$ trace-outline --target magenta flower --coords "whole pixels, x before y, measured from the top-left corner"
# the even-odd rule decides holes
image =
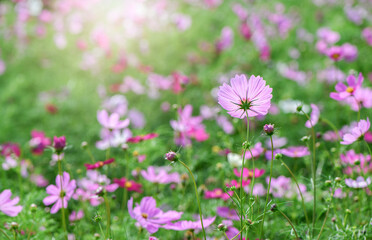
[[[217,215],[218,215],[224,218],[232,220],[239,221],[240,219],[235,209],[231,209],[227,207],[217,207]]]
[[[355,180],[351,179],[345,179],[345,183],[348,187],[355,188],[364,188],[368,187],[371,183],[371,179],[369,176],[365,181],[364,177],[360,176]]]
[[[128,141],[130,143],[138,143],[146,140],[150,140],[159,136],[157,133],[151,133],[144,135],[140,135],[128,138],[127,142]]]
[[[51,143],[50,139],[45,136],[44,132],[40,131],[33,130],[31,133],[31,136],[32,138],[29,143],[30,146],[33,154],[38,155],[42,154],[45,148],[51,144]]]
[[[308,120],[305,124],[306,127],[309,128],[314,127],[317,123],[319,121],[320,111],[317,105],[313,104],[311,104],[312,111],[310,116],[310,120]]]
[[[192,114],[193,107],[190,105],[186,105],[182,110],[181,107],[178,111],[179,116],[178,120],[171,120],[170,123],[172,127],[175,131],[175,143],[182,146],[191,145],[191,139],[193,138],[197,141],[201,142],[207,140],[209,137],[208,133],[205,131],[205,127],[202,122],[203,118],[200,116],[193,117]]]
[[[117,113],[116,112],[109,115],[108,114],[106,110],[102,110],[97,113],[97,118],[99,123],[105,128],[112,130],[120,129],[125,128],[129,125],[130,121],[129,119],[124,120],[120,120],[120,115]]]
[[[87,164],[87,163],[83,165],[85,166],[87,170],[90,170],[100,168],[104,166],[105,165],[107,165],[112,163],[116,160],[114,158],[110,158],[110,159],[104,161],[100,161],[93,164]]]
[[[178,173],[177,172],[173,173],[168,173],[168,169],[163,167],[163,168],[158,167],[158,168],[151,166],[149,166],[147,170],[147,171],[142,170],[141,173],[141,174],[144,178],[150,182],[155,183],[165,184],[172,183],[179,183],[180,181],[180,177]]]
[[[349,75],[347,78],[347,82],[349,86],[346,86],[344,83],[340,82],[336,84],[335,88],[337,92],[334,92],[330,93],[330,97],[338,101],[343,100],[349,97],[349,96],[353,96],[355,91],[362,86],[362,83],[364,79],[361,73],[360,73],[357,80],[356,79],[354,75]]]
[[[370,127],[370,122],[368,117],[367,120],[361,120],[357,123],[359,124],[351,130],[351,133],[346,133],[343,137],[343,141],[341,141],[341,144],[345,145],[349,145],[356,141],[361,140],[363,140],[364,136],[364,134],[368,131]]]
[[[223,108],[227,110],[232,117],[241,118],[241,119],[245,117],[245,110],[248,114],[248,117],[252,117],[260,115],[266,115],[270,107],[270,103],[272,96],[272,90],[260,76],[255,77],[253,74],[248,81],[245,75],[237,75],[230,80],[231,86],[225,83],[219,88],[218,98],[218,102]]]
[[[11,190],[7,189],[0,193],[0,211],[9,216],[13,217],[17,216],[22,209],[23,208],[22,206],[18,206],[16,205],[19,201],[19,197],[14,197],[16,198],[11,199],[11,194],[12,196]]]
[[[179,231],[183,231],[193,229],[193,230],[202,229],[201,222],[200,220],[196,221],[180,221],[173,223],[169,223],[162,227],[165,229],[167,229]],[[206,228],[210,226],[214,221],[216,217],[209,217],[211,218],[207,218],[203,219],[203,224],[204,228]]]
[[[63,177],[59,175],[57,175],[56,180],[56,185],[50,185],[46,188],[46,192],[50,195],[43,199],[43,203],[47,206],[54,204],[51,209],[50,213],[54,214],[58,212],[60,208],[67,208],[68,202],[69,200],[72,196],[76,187],[76,182],[77,181],[73,180],[70,181],[70,176],[67,172],[63,172]]]
[[[263,169],[259,169],[255,168],[254,171],[247,168],[244,168],[243,171],[243,178],[253,178],[253,175],[256,179],[257,178],[261,176],[265,173],[265,170]],[[233,171],[234,171],[234,173],[237,177],[241,177],[241,171],[235,168]]]
[[[226,201],[227,200],[230,198],[229,193],[231,196],[235,193],[232,191],[228,191],[228,193],[223,192],[223,190],[219,188],[216,188],[216,189],[209,191],[205,191],[204,198],[207,199],[222,199]]]
[[[61,137],[54,136],[53,141],[53,147],[57,153],[61,153],[64,149],[66,145],[66,140],[65,136],[61,136]]]
[[[150,197],[143,197],[140,204],[138,204],[133,209],[133,197],[128,202],[128,211],[131,217],[134,219],[144,228],[151,234],[157,232],[159,228],[164,227],[163,225],[179,219],[184,212],[170,211],[164,212],[160,209],[156,207],[156,202],[154,198]]]
[[[124,188],[125,188],[129,191],[133,191],[141,193],[142,191],[142,186],[141,184],[136,182],[132,180],[129,180],[124,177],[120,179],[115,178],[113,181],[115,183],[119,185],[119,187]]]
[[[0,150],[1,155],[5,156],[5,157],[13,155],[16,157],[20,157],[21,151],[21,150],[18,144],[14,143],[11,143],[10,142],[0,145]]]
[[[303,157],[309,155],[310,155],[310,153],[307,147],[303,146],[292,146],[285,149],[280,150],[280,153],[284,155],[292,158],[296,158]]]

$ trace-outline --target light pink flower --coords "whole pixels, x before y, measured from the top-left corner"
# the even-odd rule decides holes
[[[73,211],[72,211],[69,217],[69,221],[72,222],[82,219],[84,216],[84,212],[81,210],[77,211],[79,212]]]
[[[177,172],[173,173],[168,173],[168,169],[166,168],[161,168],[159,167],[157,168],[153,166],[149,166],[147,170],[147,171],[142,170],[141,173],[142,176],[148,181],[154,183],[166,184],[171,183],[179,183],[180,181],[180,177],[178,173]]]
[[[232,46],[233,42],[233,38],[234,34],[233,30],[229,27],[224,27],[221,32],[221,36],[216,43],[216,51],[219,53],[230,48]]]
[[[367,186],[371,184],[371,179],[369,176],[365,181],[364,177],[360,176],[355,180],[351,179],[345,179],[345,183],[348,187],[355,188],[364,188],[369,187]]]
[[[313,104],[311,104],[312,111],[310,116],[310,120],[308,120],[305,124],[306,127],[309,128],[314,127],[317,123],[319,119],[320,113],[320,111],[317,105]]]
[[[201,222],[202,221],[199,220],[195,221],[181,221],[173,223],[169,223],[162,227],[165,229],[169,229],[179,231],[183,231],[193,229],[193,230],[202,229]],[[203,220],[203,224],[204,228],[208,228],[214,221],[216,217],[214,216],[215,217],[205,218]]]
[[[255,158],[259,157],[264,151],[264,147],[263,149],[262,144],[263,143],[259,142],[257,143],[253,146],[254,147],[250,149],[252,150],[250,151],[247,150],[245,154],[245,159],[251,159],[252,157]]]
[[[125,128],[129,125],[130,121],[129,119],[124,120],[120,120],[120,115],[117,113],[113,113],[110,115],[109,116],[106,110],[102,110],[97,113],[97,117],[98,121],[103,127],[111,130],[115,130]]]
[[[68,201],[72,196],[76,187],[76,183],[75,180],[70,181],[70,176],[67,172],[63,172],[63,177],[59,175],[57,175],[56,180],[56,185],[49,185],[46,189],[46,193],[50,195],[48,196],[43,199],[43,203],[48,206],[54,204],[50,211],[53,215],[54,214],[58,212],[60,208],[67,208],[68,202]]]
[[[358,126],[353,128],[351,132],[352,133],[346,133],[343,137],[343,141],[341,141],[341,144],[345,145],[349,145],[358,140],[363,139],[365,133],[369,130],[370,126],[370,122],[368,116],[366,120],[361,120],[358,122]]]
[[[262,77],[252,75],[248,81],[245,75],[237,75],[230,80],[231,86],[225,83],[219,88],[218,98],[218,102],[223,108],[227,110],[229,114],[233,117],[244,119],[246,110],[248,114],[248,117],[252,117],[260,115],[266,115],[270,107],[270,103],[272,96],[272,88],[269,87],[263,79]]]
[[[16,205],[19,201],[19,197],[14,197],[16,198],[11,199],[11,194],[12,196],[11,190],[7,189],[0,193],[0,211],[9,216],[13,217],[17,216],[22,209],[23,208],[22,206],[18,206]]]
[[[293,146],[280,150],[280,153],[286,156],[294,158],[304,157],[305,156],[310,155],[310,153],[307,147],[303,146]]]

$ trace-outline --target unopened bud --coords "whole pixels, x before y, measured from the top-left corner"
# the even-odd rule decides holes
[[[251,143],[247,141],[244,141],[242,144],[243,149],[249,149],[251,145]]]
[[[36,212],[37,208],[37,205],[33,203],[33,204],[30,205],[30,210],[32,213]]]
[[[102,216],[101,215],[97,213],[94,217],[93,220],[95,222],[101,222],[102,218]]]
[[[274,133],[274,124],[265,124],[263,128],[264,132],[269,136],[273,135]]]
[[[277,153],[275,156],[275,160],[281,160],[283,156],[281,153]]]
[[[225,232],[227,229],[226,225],[222,223],[221,223],[217,226],[218,230]]]
[[[249,226],[250,225],[253,223],[250,219],[246,219],[245,222],[245,224]]]
[[[351,210],[347,209],[345,210],[346,214],[351,214]]]
[[[301,112],[302,110],[302,105],[298,105],[300,106],[297,106],[296,110],[297,112]]]
[[[336,222],[336,217],[333,217],[331,220],[333,223]]]
[[[277,210],[277,205],[276,204],[272,204],[270,209],[273,213],[274,212]]]
[[[307,142],[310,140],[310,136],[305,136],[301,138],[301,141],[306,143]]]
[[[100,238],[100,234],[99,233],[95,233],[94,236],[95,239],[99,239]]]
[[[87,149],[88,145],[89,144],[85,141],[84,140],[81,144],[81,146],[83,149]]]
[[[339,182],[337,183],[341,182],[341,178],[340,177],[336,177],[335,180],[335,182]]]
[[[177,153],[173,152],[174,151],[169,151],[169,152],[165,154],[165,159],[169,161],[174,162],[178,160],[178,156]]]
[[[104,188],[102,187],[98,187],[95,193],[96,195],[102,197],[104,194]]]
[[[329,187],[330,186],[332,185],[332,181],[330,180],[326,180],[325,182],[325,186]]]
[[[359,166],[360,164],[360,160],[356,160],[354,163],[354,165]]]
[[[14,222],[11,222],[11,229],[16,230],[17,230],[19,226],[18,223]]]

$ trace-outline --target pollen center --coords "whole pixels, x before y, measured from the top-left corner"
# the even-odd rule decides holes
[[[132,187],[132,183],[130,182],[126,182],[125,185],[126,188],[128,188]]]
[[[141,214],[143,218],[147,219],[148,218],[148,214],[144,213]]]
[[[354,89],[354,88],[349,86],[348,88],[347,86],[346,92],[351,93],[353,93]]]
[[[245,111],[250,109],[251,105],[251,103],[250,99],[246,99],[242,98],[240,102],[240,108]]]

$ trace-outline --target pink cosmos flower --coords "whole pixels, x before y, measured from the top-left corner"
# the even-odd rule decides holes
[[[133,191],[141,193],[142,191],[142,186],[141,184],[136,182],[132,180],[129,180],[124,177],[120,179],[114,179],[113,182],[118,184],[120,188],[125,188],[129,191]]]
[[[77,211],[79,212],[73,211],[72,211],[69,217],[69,221],[72,222],[82,219],[84,216],[84,212],[81,210]]]
[[[368,108],[372,108],[372,89],[368,88],[364,88],[360,87],[353,92],[353,97],[349,97],[345,99],[345,101],[349,106],[350,104],[351,109],[355,111],[359,111],[361,107]]]
[[[358,55],[358,51],[357,47],[351,44],[347,43],[346,43],[341,46],[342,48],[343,56],[346,61],[350,62],[354,61],[357,57]]]
[[[372,28],[368,27],[370,28],[364,28],[362,32],[362,35],[363,37],[370,46],[372,46]]]
[[[103,127],[111,130],[115,130],[125,128],[129,125],[130,121],[129,119],[124,120],[120,120],[120,115],[117,113],[113,113],[110,115],[109,116],[106,110],[100,110],[102,111],[98,111],[97,116],[98,121]]]
[[[218,98],[218,102],[223,108],[227,110],[229,114],[233,117],[244,119],[246,110],[248,114],[248,117],[252,117],[260,115],[266,115],[270,107],[270,103],[272,96],[272,90],[260,76],[255,77],[253,74],[248,81],[245,75],[237,75],[229,81],[231,86],[225,83],[219,88]]]
[[[218,215],[222,217],[230,220],[239,221],[240,219],[235,209],[231,209],[227,207],[217,207],[217,215]]]
[[[104,109],[106,109],[112,113],[116,113],[120,115],[120,116],[124,116],[127,112],[128,108],[128,102],[125,96],[123,95],[115,95],[110,97],[105,100],[104,101],[102,105]]]
[[[100,168],[104,166],[105,165],[107,165],[112,163],[116,160],[114,158],[110,158],[110,159],[104,161],[100,161],[93,164],[87,164],[87,163],[83,165],[85,166],[87,170],[90,170]]]
[[[58,212],[60,208],[67,208],[68,202],[68,201],[72,196],[76,187],[76,183],[75,180],[70,181],[70,176],[67,172],[63,172],[63,177],[59,175],[57,175],[56,180],[56,185],[50,185],[46,188],[46,192],[50,195],[43,199],[43,203],[48,206],[49,205],[54,204],[50,211],[53,215],[54,214]]]
[[[360,176],[355,180],[351,179],[345,179],[345,183],[348,187],[355,188],[364,188],[369,187],[367,186],[371,184],[371,179],[369,176],[365,181],[364,177]]]
[[[21,153],[21,151],[19,145],[15,143],[11,143],[10,142],[0,145],[1,156],[2,155],[6,157],[7,156],[15,155],[13,156],[19,157]]]
[[[46,187],[48,184],[49,183],[47,179],[43,176],[39,174],[31,174],[30,179],[31,181],[39,187]]]
[[[183,110],[181,107],[178,111],[179,116],[178,120],[171,120],[170,123],[172,127],[175,131],[175,144],[185,146],[191,144],[191,138],[193,138],[197,141],[201,142],[207,140],[209,137],[208,133],[205,130],[205,126],[202,124],[203,118],[200,116],[193,117],[192,114],[193,107],[190,105],[186,105]]]
[[[219,53],[230,48],[232,46],[233,42],[233,38],[234,34],[233,30],[229,27],[224,27],[221,32],[221,36],[218,40],[215,45],[217,53]]]
[[[30,146],[33,154],[38,155],[42,154],[45,148],[51,144],[51,140],[45,136],[44,132],[40,131],[33,130],[31,133],[31,136],[32,138],[29,143]]]
[[[158,231],[158,229],[164,227],[163,225],[179,219],[183,213],[183,212],[170,211],[164,212],[160,209],[156,207],[156,202],[154,198],[150,197],[143,197],[139,205],[138,203],[133,209],[133,197],[128,202],[128,211],[131,217],[134,219],[144,228],[151,234],[152,234]]]
[[[361,120],[358,122],[358,126],[353,128],[351,131],[351,133],[346,133],[343,137],[343,141],[341,141],[341,144],[345,145],[349,145],[358,140],[363,139],[365,133],[369,130],[370,126],[370,122],[368,117],[366,120]]]
[[[16,197],[11,200],[11,194],[12,196],[11,190],[7,189],[0,193],[0,211],[7,215],[11,217],[13,217],[17,216],[22,209],[23,208],[22,206],[18,206],[16,205],[19,201],[19,197]]]
[[[332,47],[328,49],[326,53],[328,57],[335,61],[339,61],[343,59],[344,58],[343,53],[344,55],[343,50],[343,48],[338,46],[332,46]]]
[[[344,169],[344,173],[348,175],[352,175],[354,173],[352,172],[361,173],[362,170],[364,174],[366,174],[371,171],[372,171],[372,166],[371,157],[370,155],[356,154],[354,150],[351,150],[346,152],[346,154],[340,154],[340,158],[342,165],[346,165],[346,168]],[[359,165],[355,165],[356,162],[359,162]]]
[[[204,196],[205,199],[223,199],[225,201],[229,199],[230,199],[229,193],[231,196],[235,193],[232,191],[228,191],[228,193],[225,193],[222,189],[218,188],[215,189],[210,191],[205,191]]]
[[[292,146],[281,150],[280,153],[284,155],[292,158],[296,158],[303,157],[309,155],[310,155],[310,153],[307,147],[303,146]]]
[[[201,230],[202,228],[200,219],[196,221],[180,221],[173,223],[169,223],[163,226],[164,229],[167,229],[179,231],[192,230],[190,229],[197,230]],[[211,217],[209,218],[203,218],[203,224],[204,228],[208,228],[214,221],[216,217]]]
[[[255,196],[265,196],[267,192],[267,191],[264,187],[262,183],[255,183],[254,187],[253,185],[253,190],[252,194]],[[246,193],[250,194],[251,190],[250,186],[248,186],[244,189]]]
[[[64,149],[66,145],[66,140],[65,136],[61,136],[61,137],[54,136],[53,139],[53,147],[57,153],[61,153]]]
[[[319,119],[320,113],[320,111],[317,105],[313,104],[311,104],[312,111],[310,116],[310,120],[308,120],[305,124],[306,127],[309,128],[314,127],[317,123]]]
[[[340,82],[336,84],[335,88],[337,92],[334,92],[330,93],[330,97],[338,101],[343,100],[349,97],[349,96],[353,96],[355,91],[362,86],[362,83],[364,79],[361,73],[360,73],[357,81],[354,75],[349,75],[347,78],[347,82],[349,86],[346,86],[344,83]]]
[[[103,128],[101,131],[100,135],[102,139],[102,140],[96,142],[96,147],[101,150],[105,150],[111,147],[115,147],[128,148],[127,143],[132,136],[132,132],[128,129],[127,128],[120,130],[115,130],[111,131],[107,129]]]
[[[155,138],[159,136],[157,133],[149,133],[151,134],[141,135],[140,135],[128,138],[128,142],[131,143],[138,143],[143,141],[148,140]]]
[[[147,170],[147,171],[142,170],[141,173],[141,174],[144,178],[150,182],[155,183],[165,184],[174,183],[179,183],[180,181],[180,175],[176,172],[172,173],[168,173],[169,168],[164,168],[159,167],[149,166]]]
[[[250,169],[246,168],[244,168],[243,171],[243,178],[253,178],[253,174],[255,178],[257,178],[261,176],[265,173],[265,170],[263,169],[259,169],[255,168],[254,171]],[[238,177],[241,177],[241,171],[235,168],[234,170],[234,174]]]

